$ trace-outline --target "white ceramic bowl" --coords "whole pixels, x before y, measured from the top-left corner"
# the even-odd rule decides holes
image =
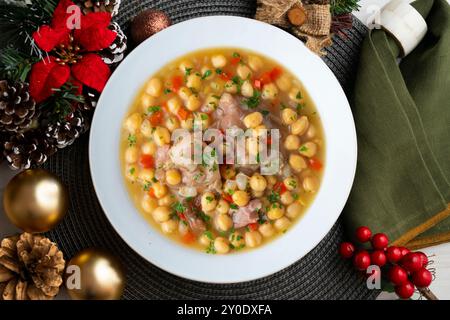
[[[354,123],[348,103],[339,83],[323,61],[307,49],[298,39],[275,27],[250,19],[228,16],[211,16],[194,19],[169,27],[148,39],[128,55],[111,77],[102,94],[96,109],[91,129],[89,155],[92,178],[100,203],[113,226],[130,247],[153,264],[175,275],[194,280],[216,283],[228,283],[252,280],[269,275],[286,267],[300,259],[316,246],[332,227],[342,210],[350,192],[356,167],[357,147]],[[145,221],[135,207],[125,187],[119,160],[119,143],[122,122],[127,111],[140,89],[149,77],[167,63],[189,52],[209,47],[237,47],[250,49],[272,58],[295,74],[303,83],[315,103],[323,124],[326,138],[326,163],[322,184],[314,202],[301,220],[284,235],[257,249],[226,255],[211,255],[184,247],[165,237]]]

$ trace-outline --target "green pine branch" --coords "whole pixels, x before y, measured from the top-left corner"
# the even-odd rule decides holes
[[[41,104],[41,110],[50,111],[51,115],[50,121],[57,121],[66,118],[74,109],[74,105],[79,104],[85,103],[84,96],[77,94],[78,87],[70,83],[67,83],[61,87],[57,89],[53,89],[54,94],[46,100]]]
[[[0,51],[0,79],[7,79],[14,82],[25,82],[31,69],[33,63],[36,63],[40,59],[37,57],[32,57],[11,47],[8,47]]]
[[[360,1],[358,0],[332,0],[330,1],[331,13],[334,15],[339,15],[349,13],[359,10],[360,6],[358,2]]]

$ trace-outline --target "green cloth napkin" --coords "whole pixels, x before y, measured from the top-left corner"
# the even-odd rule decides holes
[[[400,50],[392,37],[382,30],[370,31],[363,43],[353,96],[351,102],[356,125],[358,141],[358,163],[354,185],[343,215],[348,233],[352,235],[358,226],[367,225],[375,232],[385,232],[395,244],[418,248],[450,240],[450,189],[450,7],[445,0],[418,0],[412,4],[425,17],[429,30],[419,46],[398,64],[397,59]]]

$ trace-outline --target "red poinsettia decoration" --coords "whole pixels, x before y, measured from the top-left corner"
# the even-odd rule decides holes
[[[109,68],[96,52],[110,46],[117,36],[116,32],[108,29],[111,19],[111,14],[104,12],[90,13],[86,15],[80,14],[79,23],[75,23],[77,18],[76,13],[73,9],[77,6],[70,0],[61,0],[56,8],[50,25],[42,25],[33,35],[34,42],[44,51],[48,52],[48,56],[33,65],[30,75],[30,93],[37,102],[41,102],[53,94],[54,90],[59,88],[69,81],[78,87],[78,91],[81,92],[82,86],[85,85],[98,91],[102,91],[111,73]]]

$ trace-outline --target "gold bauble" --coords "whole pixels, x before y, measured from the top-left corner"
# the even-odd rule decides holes
[[[3,197],[3,204],[5,213],[14,225],[23,230],[30,233],[39,233],[48,231],[56,226],[66,214],[68,207],[68,193],[66,188],[58,177],[47,171],[40,169],[30,169],[17,174],[6,186]]]
[[[80,252],[71,259],[67,265],[67,275],[66,284],[68,292],[72,299],[79,300],[115,300],[121,298],[125,284],[125,275],[121,263],[113,256],[104,250],[93,248],[89,248]],[[77,276],[77,272],[73,270],[73,266],[78,266],[80,279],[79,278],[78,288],[73,288],[74,281],[71,277]],[[69,270],[74,271],[74,273],[69,274]]]

